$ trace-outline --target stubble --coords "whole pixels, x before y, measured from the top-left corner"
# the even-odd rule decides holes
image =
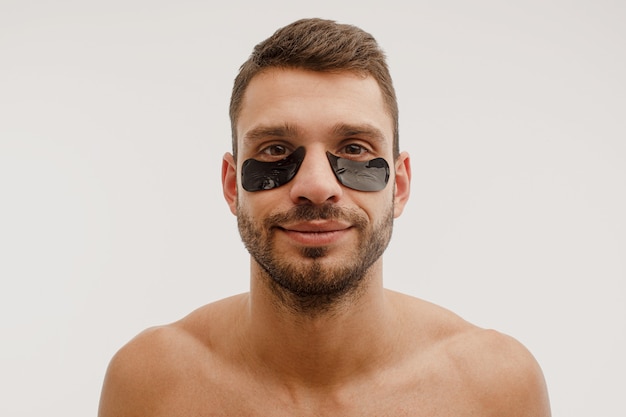
[[[254,222],[251,216],[238,206],[238,226],[243,243],[253,258],[261,267],[264,272],[264,278],[275,297],[276,302],[297,314],[316,315],[329,312],[346,300],[357,298],[366,284],[365,279],[370,268],[382,255],[390,240],[393,226],[393,208],[392,204],[378,224],[370,225],[364,214],[328,204],[321,206],[305,205],[297,206],[286,212],[272,215],[261,221]],[[357,242],[344,258],[333,262],[325,262],[330,249],[324,246],[300,248],[300,256],[288,257],[278,252],[274,246],[274,236],[278,231],[278,225],[312,220],[328,220],[347,221],[358,233]]]

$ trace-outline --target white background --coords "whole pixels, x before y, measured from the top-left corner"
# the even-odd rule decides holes
[[[302,17],[324,17],[355,24],[374,34],[388,55],[399,98],[402,148],[412,154],[414,180],[410,205],[398,221],[385,263],[386,286],[438,303],[477,324],[513,335],[532,351],[545,371],[555,416],[625,416],[626,358],[626,5],[621,0],[555,1],[383,1],[317,1],[311,6],[277,0],[242,3],[235,1],[0,1],[0,414],[4,416],[95,416],[106,363],[120,346],[148,326],[174,321],[207,302],[248,290],[248,257],[237,235],[235,220],[223,202],[219,177],[222,154],[231,148],[227,108],[233,78],[254,45],[285,24]]]

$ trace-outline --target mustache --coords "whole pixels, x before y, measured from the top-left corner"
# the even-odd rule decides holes
[[[340,207],[330,204],[320,206],[306,205],[295,206],[286,212],[273,214],[266,218],[264,223],[268,227],[304,221],[325,220],[346,221],[356,227],[365,227],[367,221],[363,215],[353,210],[344,209]]]

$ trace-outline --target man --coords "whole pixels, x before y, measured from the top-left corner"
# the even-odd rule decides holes
[[[236,79],[230,108],[234,152],[223,157],[222,180],[225,199],[238,220],[239,231],[251,257],[250,292],[204,306],[176,323],[145,331],[120,350],[110,364],[104,384],[99,413],[100,417],[143,416],[504,416],[542,417],[551,415],[542,371],[528,351],[511,337],[475,327],[450,312],[424,301],[383,289],[381,256],[391,237],[393,219],[401,214],[409,196],[411,171],[408,154],[398,151],[398,107],[385,59],[373,37],[358,28],[317,19],[294,22],[257,46]]]

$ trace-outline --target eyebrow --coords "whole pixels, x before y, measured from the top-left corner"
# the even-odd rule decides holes
[[[298,129],[294,126],[287,124],[282,125],[272,126],[263,126],[263,125],[256,127],[245,133],[242,141],[250,143],[264,139],[272,138],[274,139],[291,138],[298,136]]]
[[[357,125],[340,123],[333,127],[333,134],[338,137],[342,137],[359,136],[372,140],[382,145],[386,142],[385,136],[381,130],[372,125],[368,124],[359,124]]]
[[[267,139],[277,139],[294,138],[300,136],[300,129],[296,126],[287,124],[281,125],[260,125],[246,132],[243,138],[243,143],[252,143]],[[331,128],[331,135],[340,138],[345,138],[353,136],[359,136],[376,142],[380,145],[384,145],[386,142],[385,136],[381,130],[374,126],[366,123],[362,124],[355,124],[339,123]]]

